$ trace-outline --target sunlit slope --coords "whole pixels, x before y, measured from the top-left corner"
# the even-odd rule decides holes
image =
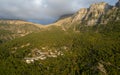
[[[15,39],[11,41],[7,42],[0,46],[0,56],[1,62],[0,60],[1,65],[0,72],[6,74],[10,73],[20,75],[27,72],[27,75],[32,74],[37,74],[35,75],[44,74],[48,74],[46,75],[53,74],[62,75],[67,74],[74,75],[78,74],[79,75],[100,75],[108,74],[116,75],[114,74],[119,75],[120,73],[119,71],[120,61],[120,22],[118,21],[114,22],[111,22],[106,25],[99,25],[91,27],[84,27],[82,31],[80,32],[63,31],[63,30],[55,28],[51,30],[39,32],[37,33],[33,33],[23,37]],[[37,49],[38,52],[39,51],[47,52],[50,50],[54,53],[55,51],[62,52],[62,55],[60,55],[56,57],[47,57],[47,54],[46,56],[47,58],[43,60],[40,59],[36,61],[33,62],[35,63],[28,64],[26,63],[25,58],[28,57],[30,58],[40,56],[36,54],[33,52]],[[21,68],[25,68],[23,69],[21,71]],[[29,70],[33,70],[34,71],[29,71]]]
[[[1,43],[5,42],[6,41],[11,40],[17,37],[21,37],[31,33],[34,32],[40,31],[43,27],[41,26],[43,25],[39,25],[27,22],[19,20],[0,20],[0,39]]]

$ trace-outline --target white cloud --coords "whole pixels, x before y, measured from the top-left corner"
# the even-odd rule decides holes
[[[47,21],[52,19],[52,20],[64,14],[74,13],[75,12],[81,8],[86,7],[88,7],[90,4],[103,1],[109,2],[109,3],[113,4],[118,0],[114,1],[116,0],[0,0],[0,16],[3,17],[15,17],[15,18],[17,17],[25,19],[32,19],[36,20],[34,19],[41,20],[47,20]]]

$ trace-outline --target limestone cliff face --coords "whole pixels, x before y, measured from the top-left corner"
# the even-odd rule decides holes
[[[110,8],[111,10],[111,6],[106,3],[102,2],[103,3],[97,3],[90,6],[90,8],[86,9],[82,9],[79,11],[78,12],[80,13],[76,13],[75,17],[73,18],[73,22],[80,21],[78,22],[83,23],[87,25],[94,25],[98,23],[100,21],[101,17],[102,16],[108,12],[109,10]]]
[[[94,25],[98,23],[103,15],[106,14],[111,7],[111,6],[106,3],[102,2],[102,3],[95,4],[91,5],[91,6],[88,10],[88,12],[85,17],[84,20],[85,21],[87,21],[86,25]]]
[[[73,14],[73,18],[72,22],[80,21],[81,24],[81,22],[85,17],[88,11],[88,9],[84,8],[80,9],[74,16]]]
[[[88,8],[83,8],[78,11],[78,12],[71,16],[60,20],[54,24],[60,24],[58,25],[62,24],[60,25],[66,24],[70,24],[77,23],[87,25],[92,26],[96,24],[100,23],[101,20],[103,15],[104,15],[113,7],[108,4],[104,2],[102,2],[100,3],[93,4]]]
[[[119,7],[120,9],[120,0],[116,3],[116,7]]]

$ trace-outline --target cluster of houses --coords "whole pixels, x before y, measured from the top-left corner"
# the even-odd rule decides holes
[[[24,58],[26,63],[29,63],[27,64],[32,63],[36,60],[44,60],[48,58],[52,57],[56,58],[58,56],[62,56],[63,54],[63,52],[55,50],[55,51],[50,50],[46,51],[42,51],[36,48],[36,50],[35,48],[32,52],[32,57],[28,57]],[[44,47],[43,49],[45,49]]]

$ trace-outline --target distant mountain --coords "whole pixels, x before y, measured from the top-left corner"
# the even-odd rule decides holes
[[[0,40],[5,41],[16,38],[16,37],[20,37],[30,34],[30,33],[40,31],[44,26],[39,24],[35,24],[30,22],[26,22],[22,20],[9,20],[5,19],[7,20],[0,20]]]
[[[72,16],[74,14],[67,14],[60,16],[60,18],[56,21],[58,21],[65,18]]]

